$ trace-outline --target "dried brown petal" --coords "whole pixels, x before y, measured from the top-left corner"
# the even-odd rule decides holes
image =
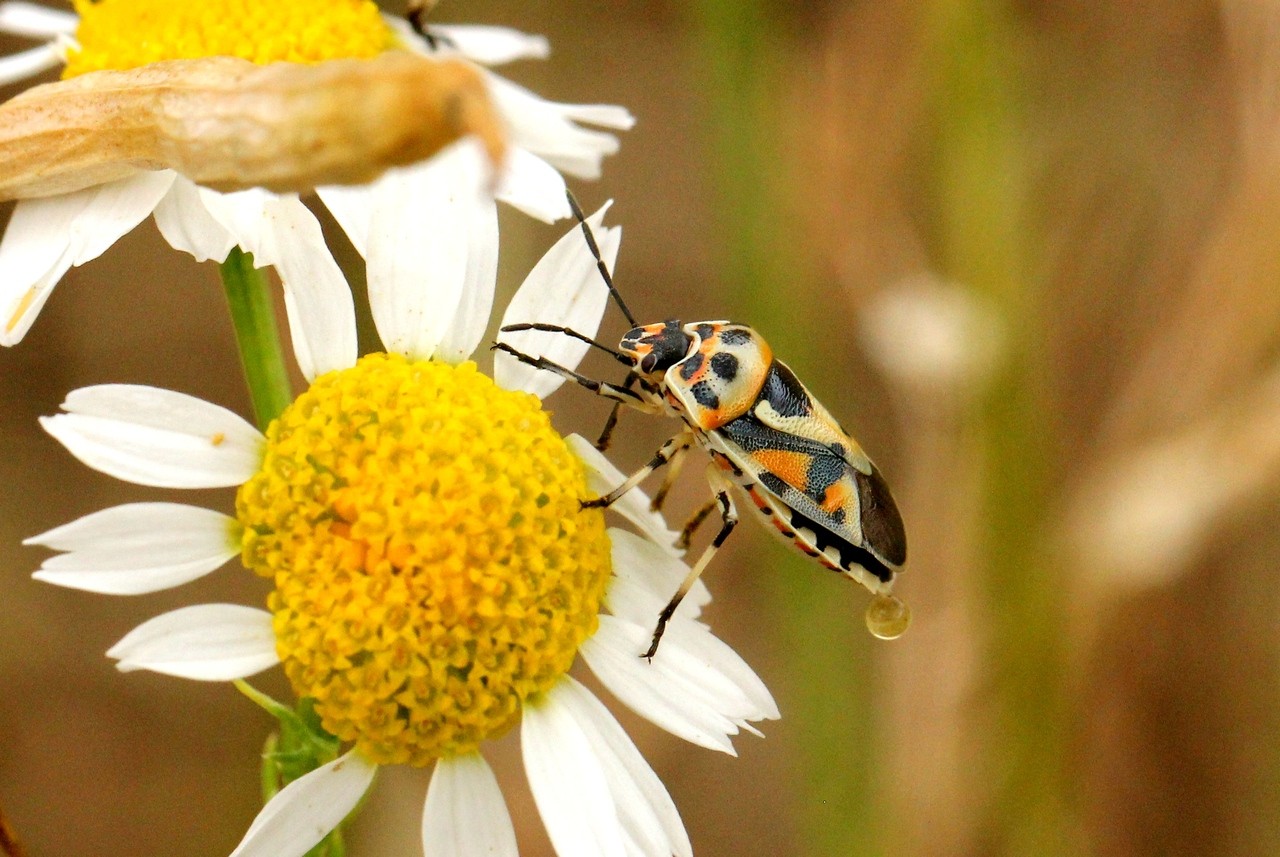
[[[468,63],[453,59],[438,60],[395,50],[371,59],[341,59],[314,65],[279,63],[263,66],[228,57],[165,61],[132,70],[96,72],[32,88],[0,106],[0,200],[56,195],[119,179],[140,171],[171,168],[201,184],[223,191],[259,187],[279,192],[308,190],[318,185],[367,183],[389,168],[423,160],[464,135],[478,134],[496,166],[505,152],[504,131],[479,72]]]

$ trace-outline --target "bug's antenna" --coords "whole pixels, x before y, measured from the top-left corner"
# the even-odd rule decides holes
[[[581,227],[589,249],[595,260],[599,271],[614,301],[628,321],[634,327],[639,326],[613,282],[609,271],[603,259],[593,234],[574,195],[566,187],[566,196],[572,212]]]
[[[439,0],[408,0],[405,16],[416,32],[423,36],[427,36],[427,18]]]

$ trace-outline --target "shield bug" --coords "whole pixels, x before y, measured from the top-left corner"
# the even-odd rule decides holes
[[[886,481],[859,445],[774,353],[761,335],[749,326],[726,321],[638,323],[619,293],[580,208],[571,194],[568,201],[613,301],[632,326],[615,349],[568,328],[538,323],[507,325],[501,332],[536,330],[573,337],[613,356],[629,370],[622,385],[594,380],[544,358],[527,354],[501,341],[493,347],[535,368],[556,373],[616,403],[597,446],[606,447],[622,405],[679,419],[684,427],[655,453],[651,460],[608,494],[582,505],[607,507],[666,464],[669,472],[652,501],[659,508],[686,452],[697,445],[712,459],[707,473],[715,496],[692,516],[678,544],[686,548],[693,531],[718,508],[722,526],[660,614],[645,658],[654,657],[666,625],[682,600],[737,524],[738,516],[731,489],[742,491],[771,531],[820,564],[860,582],[876,596],[867,610],[867,627],[879,638],[899,636],[909,624],[909,610],[889,592],[906,559],[905,528]]]

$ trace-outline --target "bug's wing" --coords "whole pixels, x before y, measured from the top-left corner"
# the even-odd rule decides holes
[[[906,559],[905,533],[900,514],[883,478],[871,462],[866,460],[867,473],[852,465],[828,445],[797,434],[777,430],[752,417],[744,417],[722,427],[724,453],[794,514],[792,522],[796,527],[816,526],[850,546],[849,554],[856,557],[859,549],[872,556],[856,560],[859,564],[884,567],[866,569],[882,579],[889,578]]]
[[[784,362],[774,360],[770,367],[763,385],[751,411],[764,425],[783,433],[815,441],[826,446],[850,466],[864,474],[870,475],[875,467],[860,446],[817,399],[813,397]]]
[[[862,449],[782,362],[774,361],[751,413],[722,427],[720,432],[733,443],[725,446],[738,465],[758,479],[762,486],[788,507],[857,548],[866,549],[891,569],[905,563],[906,547],[905,533],[900,514],[884,479]]]

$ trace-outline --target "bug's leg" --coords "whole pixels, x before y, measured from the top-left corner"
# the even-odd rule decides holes
[[[617,401],[613,406],[599,437],[595,444],[595,448],[599,451],[603,452],[607,451],[610,445],[613,432],[617,424],[622,404]]]
[[[615,402],[598,439],[595,445],[596,449],[602,452],[606,451],[610,444],[612,435],[617,424],[622,405],[622,402]],[[639,377],[635,373],[629,373],[623,385],[629,389]]]
[[[658,411],[658,407],[651,403],[638,393],[626,387],[595,380],[582,375],[568,368],[540,356],[536,357],[521,352],[509,345],[499,342],[491,346],[491,350],[496,350],[511,355],[521,362],[538,369],[551,372],[577,384],[603,397],[632,406],[640,410],[653,413]]]
[[[434,33],[430,30],[427,19],[438,0],[408,0],[405,16],[413,30],[422,37],[432,51],[438,50],[442,45],[454,47],[453,41],[439,33]]]
[[[608,507],[659,468],[684,451],[694,440],[689,432],[682,432],[669,440],[660,447],[648,464],[634,472],[627,480],[606,495],[593,500],[584,501],[580,504],[584,508]]]
[[[687,444],[673,452],[669,459],[667,471],[660,486],[653,496],[650,505],[650,510],[659,513],[672,486],[683,466],[689,446]]]
[[[427,18],[434,4],[433,0],[408,0],[405,16],[414,30],[420,35],[426,36]]]
[[[716,497],[712,497],[709,501],[699,508],[688,520],[675,544],[676,549],[687,550],[695,532],[717,507],[718,501]]]
[[[737,511],[727,487],[722,480],[717,480],[718,487],[715,499],[720,508],[722,519],[722,527],[712,542],[705,550],[691,569],[675,594],[659,615],[650,646],[641,657],[651,660],[656,653],[667,624],[683,599],[700,576],[715,554],[738,523]]]

